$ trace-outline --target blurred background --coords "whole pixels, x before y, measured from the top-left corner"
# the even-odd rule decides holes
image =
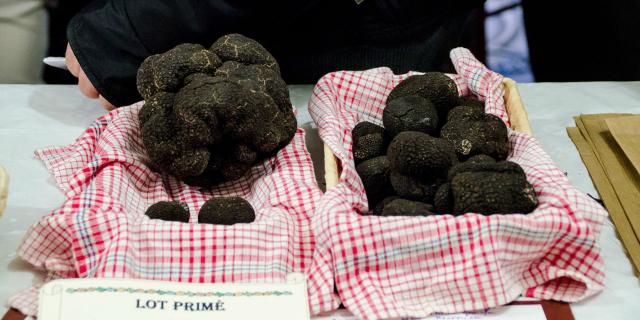
[[[491,0],[486,2],[484,14],[485,14],[484,27],[486,55],[485,60],[489,68],[504,75],[508,76],[519,82],[534,82],[534,77],[531,68],[526,32],[524,26],[522,6],[520,1],[510,0]]]
[[[640,0],[619,0],[607,1],[595,0],[573,1],[525,0],[487,0],[483,9],[478,9],[470,16],[460,43],[469,49],[492,69],[521,82],[575,81],[640,80],[640,64],[636,60],[640,55]],[[66,45],[66,27],[71,17],[90,1],[76,0],[0,0],[0,83],[75,83],[75,79],[65,71],[45,66],[41,62],[45,56],[63,56]]]

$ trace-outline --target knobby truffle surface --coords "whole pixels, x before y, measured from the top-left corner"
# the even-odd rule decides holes
[[[472,96],[466,96],[462,97],[459,97],[454,105],[459,106],[468,106],[479,112],[485,112],[485,103],[477,99],[476,97]]]
[[[146,100],[138,115],[143,143],[152,167],[171,174],[191,185],[207,187],[240,178],[255,164],[273,155],[290,142],[296,132],[297,124],[289,97],[287,85],[280,76],[277,62],[259,43],[241,35],[234,34],[221,37],[208,50],[197,44],[182,44],[164,53],[151,56],[143,62],[138,72],[138,90]]]
[[[432,215],[434,210],[432,205],[421,202],[416,201],[412,201],[404,199],[396,199],[385,205],[382,212],[382,216],[425,216]]]
[[[210,50],[218,56],[224,61],[236,61],[248,65],[263,65],[273,70],[279,75],[280,71],[279,66],[276,60],[260,43],[241,34],[229,34],[221,37],[211,45]]]
[[[400,97],[412,95],[418,95],[423,97],[433,103],[436,109],[441,123],[440,128],[444,122],[450,109],[455,106],[458,98],[458,89],[454,81],[449,77],[443,73],[439,72],[428,72],[422,75],[414,75],[407,78],[398,84],[390,93],[386,101],[387,105],[392,101]]]
[[[448,121],[441,130],[441,137],[447,140],[453,145],[460,160],[464,160],[474,155],[482,154],[490,156],[497,160],[505,160],[509,152],[508,131],[506,126],[502,120],[494,115],[481,112],[469,106],[459,106],[451,110],[448,116]]]
[[[370,122],[365,121],[357,124],[352,130],[352,154],[356,165],[362,162],[385,154],[388,143],[385,134],[385,128]]]
[[[390,196],[385,198],[381,201],[373,208],[372,213],[373,215],[380,216],[383,214],[384,207],[388,204],[395,200],[401,198],[398,196]]]
[[[383,112],[383,122],[388,136],[392,138],[399,133],[405,131],[417,131],[432,134],[436,133],[439,121],[436,108],[433,103],[419,95],[409,95],[394,99],[387,104]]]
[[[380,156],[363,162],[356,166],[356,170],[362,181],[368,198],[369,208],[374,208],[375,205],[384,198],[393,194],[393,190],[390,183],[390,166],[388,158],[385,156]]]
[[[255,219],[255,213],[253,208],[250,203],[240,197],[220,197],[208,199],[201,208],[198,215],[198,222],[202,223],[224,225],[232,225],[238,223],[252,223]]]
[[[396,193],[403,198],[410,200],[419,201],[427,203],[431,203],[439,185],[441,184],[443,179],[431,177],[416,178],[393,171],[390,173],[390,181],[393,188]]]
[[[524,172],[518,164],[508,161],[493,162],[489,161],[481,161],[473,163],[461,163],[450,170],[448,183],[441,186],[438,190],[435,197],[435,205],[437,213],[450,213],[455,215],[473,212],[489,215],[494,214],[529,213],[537,207],[537,199],[534,188],[527,180]]]
[[[146,210],[145,214],[151,219],[158,219],[166,221],[189,222],[190,216],[188,209],[185,205],[177,201],[161,201],[152,205]]]
[[[434,178],[446,175],[447,170],[458,161],[454,150],[448,141],[439,138],[435,138],[421,132],[407,131],[398,134],[393,140],[389,146],[387,153],[391,167],[396,172],[411,176],[426,177],[430,177]]]

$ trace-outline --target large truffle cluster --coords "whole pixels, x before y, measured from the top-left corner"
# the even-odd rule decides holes
[[[220,197],[216,198],[212,198],[205,202],[198,214],[198,223],[225,225],[232,225],[238,223],[252,223],[255,219],[255,213],[251,205],[245,199],[238,197]],[[158,219],[166,221],[182,222],[188,223],[190,219],[190,214],[187,206],[177,201],[161,201],[150,206],[145,213],[150,219]]]
[[[521,167],[513,162],[506,161],[509,150],[506,125],[496,116],[484,112],[484,103],[472,97],[458,97],[458,91],[454,82],[443,73],[430,72],[423,75],[411,76],[399,84],[388,96],[382,118],[384,127],[368,122],[361,122],[352,129],[352,150],[357,172],[363,182],[372,214],[383,216],[403,215],[408,216],[439,214],[462,214],[468,212],[476,212],[484,214],[505,213],[527,213],[535,209],[537,203],[536,196]]]
[[[138,70],[137,81],[138,90],[146,102],[139,114],[139,119],[143,143],[152,165],[162,171],[172,174],[189,184],[206,187],[240,178],[252,165],[274,154],[289,143],[295,133],[297,126],[286,84],[281,78],[278,64],[271,54],[257,42],[239,34],[229,34],[218,39],[209,49],[197,44],[181,44],[166,52],[148,57]]]

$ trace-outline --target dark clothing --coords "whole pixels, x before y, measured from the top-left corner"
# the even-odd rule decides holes
[[[413,70],[441,70],[450,49],[456,46],[468,14],[485,0],[446,1],[404,0],[366,0],[358,6],[354,0],[282,0],[274,1],[206,0],[200,1],[150,0],[100,0],[91,4],[72,19],[68,29],[69,42],[81,66],[98,91],[114,105],[126,105],[141,99],[136,90],[135,79],[138,67],[147,56],[165,51],[180,43],[189,42],[210,46],[221,34],[240,33],[255,39],[268,49],[279,62],[283,77],[288,83],[315,83],[322,75],[335,70],[356,70],[388,65],[397,73]]]
[[[617,81],[640,80],[640,64],[638,60],[640,53],[640,39],[637,34],[640,29],[640,0],[625,0],[611,1],[605,0],[574,1],[522,0],[524,19],[527,34],[531,64],[536,81]]]
[[[64,56],[68,42],[66,34],[68,24],[72,17],[76,15],[84,6],[92,1],[86,0],[75,0],[71,1],[57,0],[46,0],[45,5],[48,15],[48,37],[49,41],[48,45],[47,56]],[[43,65],[43,79],[46,83],[53,84],[76,84],[78,80],[68,71],[46,65]]]

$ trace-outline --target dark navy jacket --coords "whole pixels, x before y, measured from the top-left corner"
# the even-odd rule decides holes
[[[260,42],[275,56],[281,67],[283,78],[289,83],[313,83],[324,74],[337,70],[358,70],[381,66],[391,67],[397,74],[411,70],[437,70],[448,57],[448,51],[457,44],[464,23],[471,10],[481,5],[483,0],[450,1],[446,0],[366,0],[359,5],[352,0],[99,0],[92,3],[71,20],[68,30],[69,42],[81,66],[98,91],[108,100],[118,106],[129,104],[141,99],[136,90],[135,79],[137,68],[147,56],[165,51],[180,43],[191,42],[208,46],[221,35],[229,33],[242,33]]]

